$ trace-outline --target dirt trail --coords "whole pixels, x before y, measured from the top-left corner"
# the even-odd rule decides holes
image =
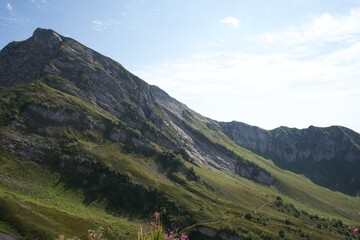
[[[189,226],[185,228],[178,233],[181,233],[186,232],[187,229],[190,229],[197,226],[202,225],[206,225],[218,223],[222,221],[230,221],[236,218],[242,218],[244,217],[246,213],[244,213],[241,215],[228,217],[224,217],[214,221],[204,222],[194,224]],[[269,198],[269,201],[266,202],[254,210],[253,211],[255,214],[264,207],[272,202],[272,199]]]

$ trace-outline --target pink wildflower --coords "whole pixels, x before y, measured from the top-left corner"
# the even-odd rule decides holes
[[[188,238],[187,234],[183,233],[181,235],[181,240],[187,240]]]
[[[357,239],[359,238],[357,238],[359,231],[359,229],[360,228],[356,227],[349,226],[348,229],[356,238]]]

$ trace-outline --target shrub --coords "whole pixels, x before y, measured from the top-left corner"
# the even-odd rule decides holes
[[[295,211],[293,214],[294,217],[298,218],[300,216],[300,212]]]
[[[283,201],[281,197],[277,196],[275,201],[275,205],[278,207],[283,206]]]
[[[272,239],[271,236],[266,233],[263,232],[263,234],[262,232],[260,236],[262,240],[271,240]]]
[[[285,236],[285,232],[283,230],[279,230],[278,235],[279,233],[279,237],[284,238]]]
[[[275,203],[277,207],[279,207],[283,205],[283,202],[278,200],[276,200]]]
[[[309,214],[307,211],[303,210],[301,210],[301,213],[306,216],[310,215]]]
[[[252,219],[252,215],[249,213],[245,213],[244,217],[248,220],[251,220]]]

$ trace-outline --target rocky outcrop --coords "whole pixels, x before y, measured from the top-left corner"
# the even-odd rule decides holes
[[[9,132],[4,132],[0,134],[0,144],[3,149],[12,154],[15,154],[27,159],[40,163],[44,163],[50,159],[54,156],[58,154],[58,145],[54,139],[48,138],[40,137],[34,134],[30,134],[25,136],[17,131],[7,131]]]
[[[104,125],[101,121],[97,121],[90,115],[83,112],[78,112],[71,109],[58,108],[50,109],[37,105],[30,105],[27,109],[27,114],[30,115],[28,119],[31,123],[28,123],[34,126],[41,124],[44,127],[44,124],[51,125],[70,125],[75,126],[80,129],[87,129],[91,130],[95,129],[104,130]]]
[[[269,173],[254,164],[247,162],[248,163],[241,162],[243,163],[237,163],[235,168],[235,172],[241,176],[246,178],[251,179],[259,183],[265,184],[266,185],[270,185],[274,184],[275,180]]]
[[[22,237],[18,237],[2,233],[0,233],[0,239],[3,240],[16,240],[23,239]]]
[[[219,230],[206,226],[201,226],[197,228],[197,231],[208,238],[209,239],[213,239],[230,240],[241,240],[245,239],[241,237],[237,234],[223,230]]]

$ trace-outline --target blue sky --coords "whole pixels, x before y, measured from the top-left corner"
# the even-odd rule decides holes
[[[281,126],[304,128],[310,125],[320,126],[343,125],[360,133],[360,30],[360,0],[221,0],[110,0],[104,1],[0,0],[0,48],[4,47],[9,41],[28,39],[37,27],[50,28],[63,35],[71,37],[101,53],[112,58],[149,83],[159,86],[180,101],[207,117],[222,121],[236,120],[269,129]]]

